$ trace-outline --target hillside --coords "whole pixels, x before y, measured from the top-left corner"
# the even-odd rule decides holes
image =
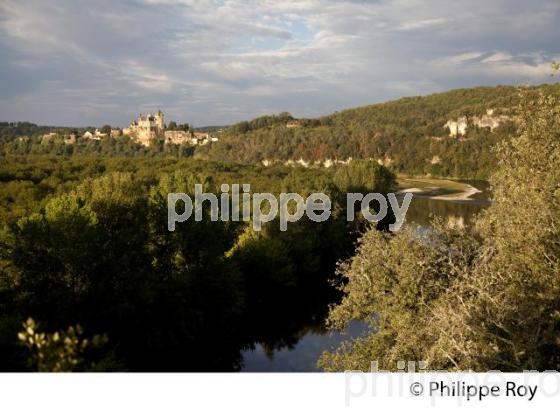
[[[221,144],[196,148],[195,157],[250,162],[299,161],[306,164],[329,163],[350,158],[370,158],[380,161],[397,172],[420,175],[427,174],[438,176],[469,178],[487,178],[496,162],[491,147],[501,140],[515,133],[515,113],[519,98],[518,87],[498,86],[455,90],[421,97],[409,97],[389,102],[345,110],[322,118],[294,120],[288,113],[263,117],[231,126],[221,139]],[[461,118],[465,118],[466,130],[465,135],[450,136],[450,129],[444,127],[448,121],[459,122]],[[545,88],[560,95],[560,84],[532,87],[533,92]],[[492,130],[484,125],[495,122]]]
[[[29,123],[0,123],[0,153],[4,155],[52,154],[66,156],[85,155],[92,156],[158,156],[191,157],[206,160],[272,165],[276,163],[329,166],[339,163],[347,163],[349,159],[372,159],[401,174],[473,179],[487,179],[496,165],[495,155],[492,149],[498,142],[516,133],[516,113],[519,100],[519,88],[507,86],[496,86],[454,90],[425,96],[409,97],[393,101],[345,110],[315,119],[295,118],[288,112],[263,116],[226,127],[206,127],[205,131],[215,133],[220,142],[204,145],[155,144],[147,148],[126,137],[104,139],[100,141],[80,140],[71,146],[62,141],[48,143],[41,140],[41,134],[53,131],[63,134],[73,132],[80,134],[84,129],[39,126]],[[529,87],[530,92],[544,90],[560,96],[560,84]]]

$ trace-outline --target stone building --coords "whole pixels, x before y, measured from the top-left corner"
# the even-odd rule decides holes
[[[130,126],[122,130],[122,134],[130,137],[140,144],[145,146],[149,146],[153,144],[157,141],[162,141],[166,144],[172,144],[179,145],[184,143],[188,143],[192,145],[204,145],[211,142],[217,142],[219,138],[211,136],[208,132],[194,132],[182,130],[167,130],[164,121],[164,115],[160,110],[156,115],[148,114],[146,115],[140,114],[137,120],[131,123]]]
[[[71,134],[65,135],[64,138],[64,143],[67,145],[72,145],[76,143],[77,139],[77,138],[76,134],[72,133]]]
[[[191,136],[190,132],[173,130],[174,131],[165,131],[164,134],[165,140],[165,144],[174,144],[178,145],[191,142]]]
[[[58,134],[54,132],[52,132],[42,135],[41,139],[41,143],[46,143],[50,141],[55,139],[58,135]]]
[[[104,133],[98,129],[95,129],[94,135],[94,139],[100,140],[101,138],[106,137],[109,135],[106,133]]]
[[[156,115],[148,114],[146,115],[140,114],[137,120],[131,123],[129,127],[123,130],[123,135],[129,135],[137,140],[137,142],[145,146],[149,146],[160,137],[163,137],[163,133],[165,129],[164,115],[160,110]]]

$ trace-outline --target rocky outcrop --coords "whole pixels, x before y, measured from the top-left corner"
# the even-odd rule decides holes
[[[449,137],[465,136],[469,125],[476,126],[480,128],[489,128],[491,132],[503,123],[510,120],[510,117],[506,115],[495,115],[493,109],[488,109],[485,115],[480,116],[474,116],[470,118],[466,116],[459,117],[457,120],[449,120],[443,127],[449,129]]]
[[[444,128],[448,128],[451,137],[455,137],[459,135],[463,136],[467,133],[466,132],[468,126],[467,122],[467,118],[468,117],[465,116],[458,118],[457,121],[449,120],[444,126]]]
[[[302,166],[306,168],[313,166],[329,168],[335,165],[347,165],[353,160],[350,156],[347,160],[332,159],[328,158],[322,161],[316,161],[312,163],[301,158],[297,160],[290,159],[283,162],[283,165],[290,166]],[[273,166],[275,163],[282,162],[274,159],[261,159],[261,164],[266,167]]]
[[[486,114],[480,117],[473,117],[472,121],[474,125],[480,128],[488,128],[492,131],[498,127],[502,123],[507,121],[511,118],[505,115],[494,116],[494,110],[488,109]]]

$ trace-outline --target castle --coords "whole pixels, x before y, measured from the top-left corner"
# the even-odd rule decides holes
[[[167,129],[164,120],[164,115],[160,110],[156,115],[148,114],[146,115],[140,114],[137,120],[132,122],[129,127],[123,129],[122,134],[130,137],[140,144],[148,147],[152,145],[157,141],[163,141],[164,144],[169,144],[180,145],[186,143],[193,145],[204,145],[211,142],[217,142],[219,138],[211,136],[209,133],[194,132],[188,130]]]
[[[165,129],[164,115],[160,110],[156,115],[148,114],[146,115],[140,114],[137,120],[132,122],[128,128],[123,129],[123,135],[132,135],[136,137],[137,142],[145,146],[149,146],[163,134]]]

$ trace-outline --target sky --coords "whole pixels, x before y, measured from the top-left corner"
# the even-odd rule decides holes
[[[187,122],[197,126],[229,124],[261,115],[287,111],[298,117],[315,117],[342,109],[399,98],[479,85],[516,84],[537,84],[551,81],[551,61],[560,59],[560,0],[546,0],[254,0],[0,0],[0,121],[28,121],[48,125],[87,126],[125,126],[141,112],[165,111],[167,121]]]

